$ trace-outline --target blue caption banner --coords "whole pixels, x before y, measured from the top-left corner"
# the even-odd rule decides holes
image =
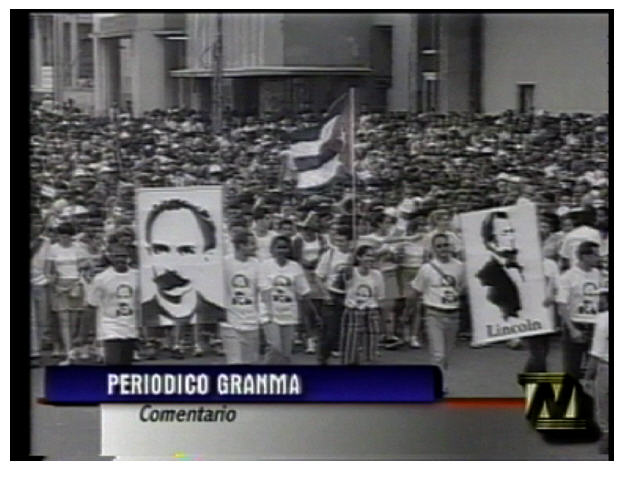
[[[434,402],[442,397],[442,378],[440,368],[430,365],[413,366],[373,366],[355,367],[347,366],[329,367],[307,366],[159,366],[103,367],[90,366],[47,367],[45,375],[45,398],[47,402],[59,404],[89,404],[109,402],[191,402],[200,403],[223,402],[263,403],[272,402],[304,402]]]

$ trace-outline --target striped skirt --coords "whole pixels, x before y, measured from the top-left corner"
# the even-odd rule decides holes
[[[341,363],[345,365],[352,364],[359,364],[361,355],[364,356],[365,361],[373,361],[376,356],[379,335],[380,309],[361,309],[345,308],[342,318],[341,327],[341,339],[340,343],[341,353]]]

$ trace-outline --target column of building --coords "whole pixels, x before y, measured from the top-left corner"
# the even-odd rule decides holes
[[[32,19],[33,36],[31,70],[31,85],[36,88],[41,88],[41,68],[43,64],[42,43],[42,34],[41,17],[38,15],[34,15]]]

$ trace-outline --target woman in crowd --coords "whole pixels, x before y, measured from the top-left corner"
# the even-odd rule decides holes
[[[380,330],[382,334],[382,344],[385,349],[394,349],[403,344],[402,340],[395,335],[396,315],[396,306],[401,296],[397,276],[397,266],[393,249],[388,242],[390,231],[395,223],[395,217],[381,213],[371,216],[373,233],[359,237],[359,242],[373,246],[377,261],[377,268],[382,276],[384,284],[384,297],[380,303],[381,313],[381,319]]]
[[[357,248],[355,255],[354,267],[345,271],[347,284],[345,300],[345,309],[342,317],[341,336],[341,363],[345,365],[358,365],[360,361],[360,353],[362,349],[366,361],[373,361],[376,357],[379,331],[380,313],[380,304],[384,298],[384,283],[382,275],[375,267],[376,259],[374,248],[368,245],[362,245]]]
[[[52,310],[57,313],[63,346],[65,350],[65,359],[59,365],[69,365],[74,358],[73,343],[73,332],[78,325],[77,321],[84,308],[84,290],[80,278],[85,266],[85,256],[84,249],[71,241],[75,231],[70,224],[61,224],[57,230],[58,242],[50,247],[46,268],[46,274],[52,287]]]

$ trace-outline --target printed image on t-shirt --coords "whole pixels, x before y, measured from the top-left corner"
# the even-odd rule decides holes
[[[344,291],[346,288],[345,278],[344,271],[345,271],[352,266],[346,263],[339,263],[334,266],[331,274],[331,278],[330,283],[335,290]]]
[[[232,287],[232,305],[249,305],[253,304],[253,300],[251,296],[250,284],[249,280],[245,275],[241,274],[236,274],[231,279],[230,283]]]
[[[607,291],[608,291],[609,287],[609,273],[607,269],[601,269],[600,273],[601,281],[601,289]]]
[[[128,317],[133,315],[134,311],[131,305],[131,300],[133,296],[133,289],[130,285],[126,284],[119,284],[116,289],[115,296],[117,304],[116,311],[116,317]]]
[[[284,303],[284,304],[293,302],[292,295],[289,291],[289,289],[292,285],[292,280],[288,277],[279,275],[273,279],[272,283],[273,287],[271,296],[273,302],[278,303]]]
[[[245,288],[249,287],[249,282],[248,278],[244,275],[240,274],[235,274],[237,275],[234,275],[231,281],[231,285],[236,288]]]
[[[582,289],[582,299],[578,306],[576,311],[579,316],[595,316],[598,312],[599,293],[597,284],[590,282],[584,282]]]
[[[373,297],[373,290],[368,284],[362,284],[357,287],[356,292],[356,302],[358,306],[361,306],[367,302]]]
[[[441,276],[441,286],[444,287],[455,287],[456,285],[456,278],[453,276],[446,274],[445,274]]]
[[[456,287],[456,278],[453,276],[447,274],[443,274],[441,278],[438,295],[439,295],[441,299],[441,303],[444,305],[457,305],[459,301],[458,295],[455,289]]]

